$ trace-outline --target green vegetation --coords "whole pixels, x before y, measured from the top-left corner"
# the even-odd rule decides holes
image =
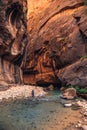
[[[75,88],[77,92],[77,93],[82,94],[87,94],[87,88],[81,88],[77,86],[67,86],[67,88]]]
[[[87,55],[85,55],[81,57],[80,60],[83,60],[87,58]]]
[[[2,1],[0,0],[0,5],[2,5]]]
[[[77,92],[78,93],[83,94],[87,94],[87,88],[79,88],[77,85],[75,88]]]
[[[87,5],[87,0],[85,0],[85,4]]]

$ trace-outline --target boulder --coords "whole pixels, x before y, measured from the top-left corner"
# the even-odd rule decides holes
[[[54,90],[54,86],[52,84],[48,86],[47,89],[48,90],[53,91]]]
[[[83,58],[85,59],[80,59],[80,60],[74,63],[73,64],[68,66],[64,68],[59,70],[58,74],[59,78],[62,82],[64,84],[73,86],[86,87],[87,87],[87,58]]]
[[[62,94],[62,98],[69,99],[74,99],[76,96],[76,90],[73,88],[67,88],[69,89],[65,89]]]
[[[73,103],[72,106],[72,110],[76,110],[80,109],[80,105],[77,104],[79,103]]]

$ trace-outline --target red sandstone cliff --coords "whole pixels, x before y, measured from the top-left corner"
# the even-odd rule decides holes
[[[28,1],[28,14],[27,11],[27,0],[1,0],[0,3],[0,84],[13,83],[23,83],[30,84],[60,84],[60,82],[67,84],[76,85],[85,87],[87,84],[87,73],[86,71],[87,61],[86,57],[87,53],[87,6],[85,6],[83,0],[71,0],[73,1],[67,0],[68,1],[62,0],[43,0],[45,1],[37,0],[32,0]],[[24,78],[22,74],[23,69]],[[28,40],[28,35],[29,37],[29,43]],[[27,14],[27,19],[25,18]],[[26,33],[28,29],[28,34]],[[27,21],[28,18],[28,23]]]
[[[24,70],[24,79],[25,83],[30,84],[28,83],[35,84],[40,84],[59,83],[59,78],[62,82],[66,82],[66,84],[72,84],[71,80],[73,80],[73,85],[79,85],[84,76],[85,81],[86,80],[84,84],[80,85],[83,86],[87,85],[87,81],[86,76],[87,78],[87,72],[84,73],[83,68],[86,67],[87,61],[85,60],[83,64],[83,66],[79,59],[87,54],[87,6],[84,5],[84,1],[82,0],[53,0],[43,0],[45,1],[37,0],[31,0],[29,1],[28,2],[28,32],[30,37],[29,41],[28,52],[27,58],[26,67]],[[66,69],[67,65],[68,66],[72,64],[73,67],[77,66],[76,71],[72,71],[72,69],[70,69],[70,67]],[[77,82],[75,82],[78,77],[81,79]],[[73,78],[74,75],[76,75],[76,78]],[[62,67],[63,69],[63,74],[62,71]],[[65,71],[69,71],[69,73],[67,72]]]
[[[27,8],[27,4],[26,0],[1,0],[0,3],[0,84],[2,85],[6,85],[6,83],[11,83],[9,84],[16,83],[22,83],[23,81],[22,72],[21,67],[23,67],[23,65],[25,58],[26,52],[26,48],[28,40],[27,31],[27,23],[26,18]]]

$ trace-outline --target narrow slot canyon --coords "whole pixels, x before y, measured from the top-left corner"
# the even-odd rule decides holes
[[[0,114],[0,130],[87,130],[87,0],[0,0]]]

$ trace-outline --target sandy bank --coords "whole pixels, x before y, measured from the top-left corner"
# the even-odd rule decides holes
[[[7,100],[14,99],[12,100],[16,99],[27,98],[32,96],[32,90],[34,90],[34,93],[35,97],[40,96],[42,96],[46,94],[46,92],[44,92],[42,87],[37,87],[39,86],[35,87],[37,86],[23,85],[15,85],[17,86],[13,86],[8,89],[5,91],[0,91],[0,102],[4,101],[2,100]]]

